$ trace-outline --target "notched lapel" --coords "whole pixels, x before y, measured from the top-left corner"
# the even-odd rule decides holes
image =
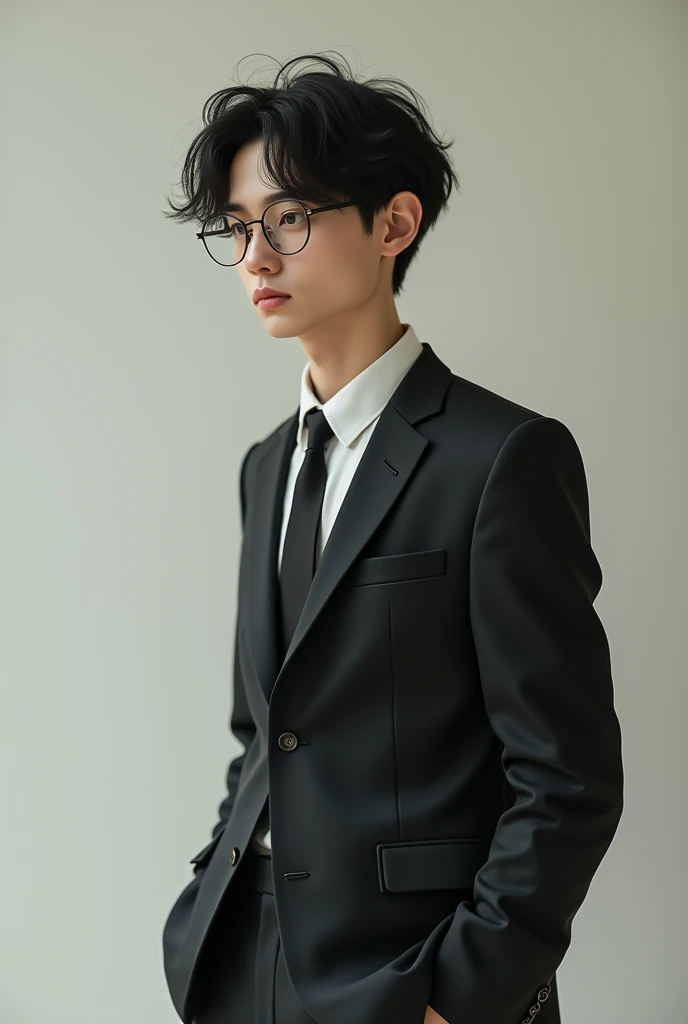
[[[284,659],[280,665],[280,619],[277,562],[285,488],[296,438],[298,411],[274,434],[258,457],[254,470],[253,514],[246,533],[249,544],[247,571],[249,579],[249,597],[245,627],[251,655],[263,694],[268,702],[297,650],[304,641],[341,579],[399,498],[411,478],[428,443],[413,424],[440,411],[452,372],[435,354],[428,343],[423,343],[423,352],[408,371],[383,411],[359,462],[322,553],[300,618]]]
[[[245,620],[245,632],[252,660],[265,700],[269,700],[270,691],[280,668],[280,617],[277,562],[285,490],[298,426],[298,411],[274,434],[263,451],[259,451],[254,474],[253,516],[247,525],[246,536],[249,540],[248,560],[246,570],[248,582],[248,609]]]

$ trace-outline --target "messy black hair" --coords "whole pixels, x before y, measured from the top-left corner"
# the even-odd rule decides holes
[[[178,207],[167,200],[174,213],[163,211],[165,216],[184,222],[194,220],[201,224],[222,211],[228,200],[229,168],[238,148],[259,138],[263,140],[262,161],[276,187],[318,205],[350,199],[355,200],[366,233],[371,235],[375,216],[398,191],[412,191],[422,204],[422,218],[415,239],[395,257],[392,285],[395,297],[400,292],[407,270],[428,230],[436,223],[459,179],[445,153],[454,142],[442,143],[422,111],[425,104],[413,89],[397,79],[379,78],[358,82],[347,62],[316,54],[305,54],[282,65],[271,86],[238,85],[215,92],[204,104],[202,115],[204,126],[187,150],[180,182],[188,202]],[[285,73],[289,65],[314,58],[329,70],[306,70],[290,79]],[[280,76],[284,76],[284,86],[278,86]]]

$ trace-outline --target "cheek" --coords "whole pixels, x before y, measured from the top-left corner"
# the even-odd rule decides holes
[[[346,250],[339,240],[332,233],[328,234],[324,232],[321,234],[313,231],[310,241],[301,254],[308,265],[310,271],[316,271],[320,268],[326,268],[339,267],[346,262]]]
[[[304,282],[326,287],[326,294],[356,297],[360,295],[362,289],[367,289],[371,282],[371,275],[375,268],[368,248],[349,238],[343,232],[342,238],[332,237],[312,238],[302,255],[306,258],[296,272],[297,277]]]

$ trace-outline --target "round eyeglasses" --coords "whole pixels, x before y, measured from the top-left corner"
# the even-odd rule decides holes
[[[206,250],[213,260],[223,266],[233,266],[241,262],[247,252],[249,240],[248,225],[260,223],[264,236],[273,249],[281,254],[288,255],[296,254],[306,246],[311,234],[310,220],[312,216],[319,213],[360,204],[356,201],[341,202],[310,209],[299,200],[281,200],[268,205],[259,220],[244,221],[232,214],[225,212],[207,218],[200,232],[196,232],[196,237],[202,240]]]

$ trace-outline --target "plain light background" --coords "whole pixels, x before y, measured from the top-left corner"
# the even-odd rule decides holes
[[[626,769],[626,804],[621,825],[573,926],[573,943],[558,973],[564,1024],[685,1023],[686,869],[686,379],[687,161],[686,110],[688,7],[679,2],[406,2],[319,4],[120,3],[115,5],[25,0],[2,7],[1,85],[0,618],[0,879],[0,1017],[4,1024],[171,1024],[176,1019],[162,972],[161,931],[172,904],[191,877],[190,857],[207,842],[224,792],[226,764],[240,749],[228,730],[240,527],[238,468],[244,452],[296,409],[305,354],[297,339],[271,339],[234,273],[210,261],[193,231],[162,217],[166,194],[177,196],[183,153],[200,127],[202,103],[212,92],[240,81],[271,82],[279,64],[302,53],[335,50],[363,77],[400,77],[420,93],[440,134],[449,139],[461,187],[411,268],[397,310],[456,373],[568,424],[582,449],[590,493],[593,544],[605,577],[596,606],[609,634]]]

